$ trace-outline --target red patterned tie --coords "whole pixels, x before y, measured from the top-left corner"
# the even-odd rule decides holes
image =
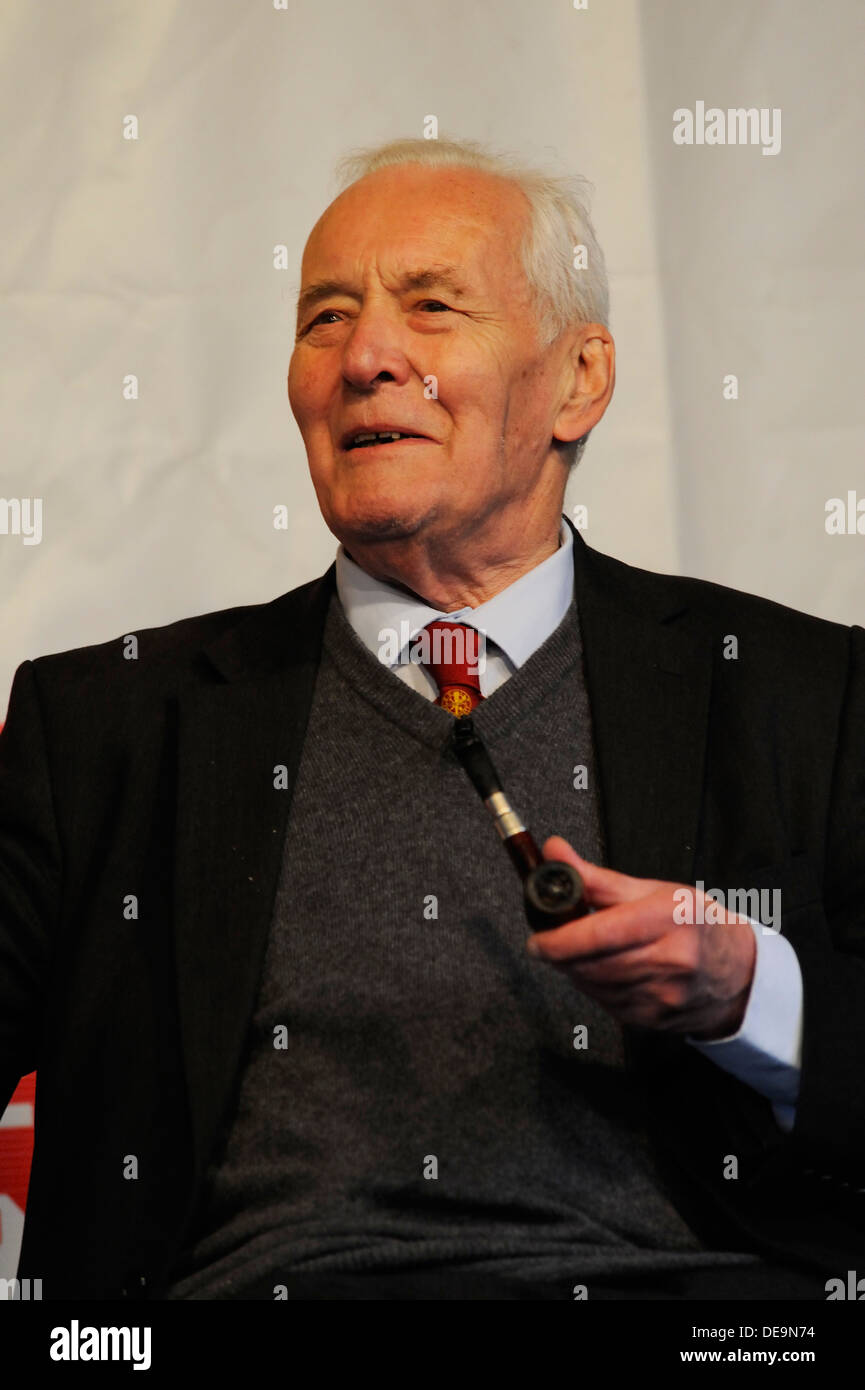
[[[467,714],[485,698],[480,691],[478,668],[482,637],[476,630],[463,624],[437,620],[428,624],[424,630],[428,635],[429,659],[421,663],[431,672],[440,690],[435,703],[457,717]]]

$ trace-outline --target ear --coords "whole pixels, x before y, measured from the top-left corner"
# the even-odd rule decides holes
[[[580,324],[569,333],[570,341],[563,367],[563,388],[565,396],[554,424],[553,437],[562,442],[572,442],[584,436],[602,417],[612,396],[615,383],[615,345],[609,330],[599,323]]]

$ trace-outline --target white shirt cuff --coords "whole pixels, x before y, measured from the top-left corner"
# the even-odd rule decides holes
[[[753,980],[744,1018],[738,1031],[727,1038],[708,1041],[686,1037],[686,1041],[723,1069],[731,1073],[769,1099],[779,1126],[788,1133],[793,1127],[801,1070],[803,1014],[803,983],[797,955],[791,943],[774,929],[748,918],[755,934],[757,950]]]

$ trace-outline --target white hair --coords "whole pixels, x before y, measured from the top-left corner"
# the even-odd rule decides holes
[[[474,141],[450,139],[408,139],[395,140],[349,153],[338,162],[336,169],[340,191],[380,168],[405,164],[418,164],[433,168],[456,167],[478,170],[510,180],[520,188],[529,203],[530,215],[519,253],[536,311],[541,345],[547,347],[569,326],[595,322],[609,327],[609,290],[604,257],[589,215],[587,191],[592,186],[580,175],[565,176],[551,174],[520,162],[515,156],[492,152]],[[580,439],[559,446],[572,467],[580,459],[590,432]],[[585,247],[585,268],[574,268],[575,248]]]

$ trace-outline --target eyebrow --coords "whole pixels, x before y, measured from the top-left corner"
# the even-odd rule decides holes
[[[415,289],[447,288],[457,299],[467,293],[459,267],[443,264],[407,271],[398,281],[399,292]],[[314,282],[299,294],[297,306],[297,319],[299,324],[314,306],[323,300],[335,295],[342,295],[357,299],[361,296],[349,282],[331,279]]]

